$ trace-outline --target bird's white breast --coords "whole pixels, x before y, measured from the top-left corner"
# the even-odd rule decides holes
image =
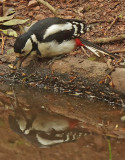
[[[42,43],[38,43],[38,48],[41,53],[41,57],[51,57],[60,55],[68,53],[74,50],[76,46],[76,44],[74,40],[70,40],[68,41],[63,41],[60,45],[59,43],[55,41]]]

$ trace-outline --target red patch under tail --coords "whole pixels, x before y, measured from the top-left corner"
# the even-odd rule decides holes
[[[83,42],[79,41],[81,40],[77,38],[75,40],[77,46],[83,46],[84,48],[85,45],[81,43]]]

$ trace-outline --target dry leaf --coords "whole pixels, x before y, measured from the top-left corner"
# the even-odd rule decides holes
[[[0,22],[6,21],[9,20],[10,20],[15,16],[13,15],[9,16],[6,16],[0,17]]]
[[[7,22],[1,23],[0,22],[1,25],[10,26],[21,24],[27,23],[26,22],[30,19],[21,20],[23,19],[13,19],[8,21]]]
[[[8,29],[4,30],[0,29],[1,32],[6,35],[10,36],[17,37],[17,32],[12,29]]]

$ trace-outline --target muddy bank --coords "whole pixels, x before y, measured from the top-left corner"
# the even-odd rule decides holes
[[[69,94],[73,94],[77,96],[86,96],[90,98],[100,99],[108,102],[117,104],[121,106],[124,106],[125,85],[125,68],[116,68],[111,74],[111,80],[110,78],[106,78],[108,68],[106,63],[95,61],[93,61],[82,58],[82,55],[73,56],[69,55],[69,56],[63,58],[59,60],[56,60],[52,63],[47,63],[50,61],[47,59],[42,60],[34,59],[31,62],[31,57],[24,62],[21,69],[15,75],[15,71],[11,69],[6,65],[1,64],[0,66],[0,70],[1,80],[6,81],[8,81],[14,83],[20,83],[29,84],[30,86],[42,88],[53,89],[57,92],[68,92]]]

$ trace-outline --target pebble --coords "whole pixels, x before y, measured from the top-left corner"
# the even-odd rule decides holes
[[[40,10],[40,6],[36,6],[36,7],[32,9],[35,11],[36,11]]]
[[[32,12],[31,10],[28,15],[31,16],[35,15],[34,14],[33,10]]]
[[[37,20],[41,20],[45,18],[46,17],[42,14],[37,15],[36,17],[33,17]]]
[[[32,7],[38,4],[36,0],[31,0],[30,2],[29,0],[28,7]]]
[[[125,121],[125,116],[122,116],[121,119],[121,121]]]

